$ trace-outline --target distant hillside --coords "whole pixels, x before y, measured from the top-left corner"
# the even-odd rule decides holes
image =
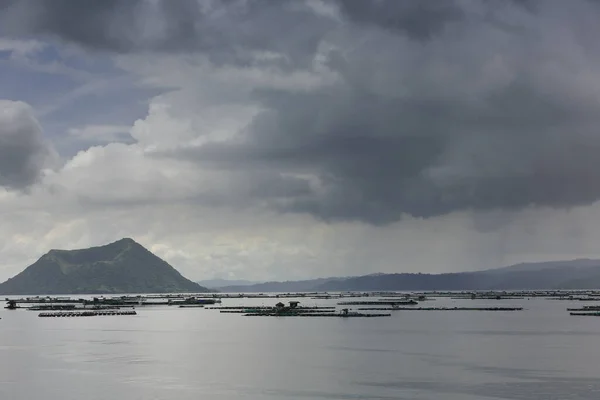
[[[295,281],[275,282],[268,282],[249,285],[235,285],[219,287],[218,290],[225,293],[250,292],[306,292],[315,291],[315,288],[328,282],[346,279],[347,278],[319,278],[319,279]]]
[[[217,289],[226,286],[246,286],[255,284],[260,283],[255,281],[241,280],[214,279],[206,280],[198,281],[197,283],[202,286],[213,289]]]
[[[500,273],[513,272],[532,272],[551,269],[572,268],[574,267],[579,268],[584,268],[588,267],[593,268],[600,266],[600,260],[586,259],[576,259],[574,260],[568,260],[541,262],[521,263],[505,267],[487,270],[484,272],[496,272]]]
[[[424,291],[437,290],[474,290],[581,289],[600,288],[600,260],[579,259],[579,260],[532,263],[527,263],[483,271],[439,274],[404,273],[394,274],[375,274],[357,277],[339,278],[328,278],[302,281],[282,282],[270,282],[247,286],[233,286],[219,288],[223,292],[281,292],[302,291],[306,292],[343,291],[377,291],[420,290]]]
[[[207,292],[207,289],[183,277],[177,270],[133,240],[126,238],[103,246],[77,250],[51,250],[22,272],[0,285],[0,295],[64,294],[153,293],[182,292]]]

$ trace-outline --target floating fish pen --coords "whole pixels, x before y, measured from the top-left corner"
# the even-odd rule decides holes
[[[265,310],[269,310],[274,308],[271,306],[255,306],[250,305],[246,306],[236,306],[214,307],[206,307],[206,309],[229,310],[254,309]],[[336,306],[315,306],[311,307],[303,306],[298,306],[294,308],[297,310],[335,310]]]
[[[243,316],[251,316],[274,317],[339,317],[343,318],[362,317],[388,317],[392,315],[389,313],[350,313],[344,314],[346,313],[248,313]]]
[[[454,299],[512,299],[535,298],[543,298],[561,300],[573,300],[573,297],[592,296],[596,296],[600,293],[596,291],[571,291],[549,290],[544,290],[502,291],[484,291],[470,290],[468,291],[435,291],[415,292],[414,294],[424,295],[432,297],[442,297]]]
[[[220,313],[234,313],[238,314],[255,313],[267,313],[274,312],[273,307],[269,308],[263,308],[259,309],[253,308],[233,310],[220,310]],[[300,314],[310,314],[329,313],[333,313],[337,311],[335,309],[327,310],[322,310],[300,309],[294,309],[293,313]]]
[[[117,310],[113,311],[91,311],[69,312],[60,312],[42,313],[38,314],[38,317],[82,317],[105,316],[126,316],[137,315],[137,312],[132,310],[122,311]]]
[[[487,295],[483,296],[453,296],[449,298],[452,300],[487,300],[509,300],[522,299],[523,297],[524,296],[504,295]]]
[[[220,298],[243,299],[241,298],[256,299],[258,298],[263,299],[289,298],[301,298],[312,297],[313,295],[317,295],[317,293],[219,293],[218,296]],[[195,297],[212,298],[215,296],[202,295],[198,295]]]
[[[388,305],[392,306],[397,305],[417,305],[419,302],[412,300],[395,300],[389,301],[381,300],[379,301],[354,301],[340,302],[336,304],[341,305]]]
[[[128,307],[153,306],[164,306],[168,305],[168,301],[160,301],[148,300],[144,298],[131,299],[129,298],[96,298],[93,300],[85,300],[83,303],[84,306],[105,306]]]
[[[285,306],[282,302],[277,303],[274,307],[256,306],[252,306],[224,307],[220,309],[221,313],[252,313],[273,314],[271,313],[281,314],[285,313],[290,314],[326,314],[335,312],[336,307],[321,307],[317,306],[311,307],[304,307],[298,306],[299,301],[290,301],[289,306]]]
[[[131,298],[139,297],[161,299],[180,299],[192,297],[197,298],[210,298],[219,299],[222,297],[228,297],[220,293],[165,293],[161,294],[148,294],[137,296],[127,296]]]
[[[417,302],[428,301],[433,301],[437,299],[429,297],[427,298],[422,296],[420,297],[409,297],[409,298],[397,296],[393,296],[389,298],[383,298],[378,301],[382,301],[392,302],[407,301],[413,301]]]
[[[238,292],[234,293],[218,293],[218,297],[223,298],[239,299],[243,298],[254,299],[296,298],[323,299],[353,297],[377,297],[379,292],[345,292],[341,293],[337,292],[336,293],[318,292],[300,292],[278,293],[251,293]],[[202,297],[206,298],[215,297],[215,294],[199,294],[194,297]]]
[[[169,304],[166,302],[142,301],[124,301],[111,300],[107,301],[102,301],[97,303],[95,302],[87,301],[83,303],[83,307],[105,306],[120,307],[132,307],[155,306],[166,306]]]
[[[51,305],[41,305],[31,306],[27,308],[27,310],[32,311],[36,311],[57,310],[73,310],[76,308],[76,304],[53,304]]]
[[[169,299],[168,304],[169,305],[213,305],[217,303],[220,303],[222,301],[220,299],[216,299],[198,298],[191,297],[185,299],[172,301],[174,300]]]
[[[122,306],[102,305],[84,305],[80,308],[76,308],[76,310],[118,310],[124,308],[130,308],[132,309],[136,307],[134,305]]]
[[[600,298],[592,297],[578,297],[580,298],[575,298],[563,299],[566,300],[576,301],[585,302],[591,302],[600,301]]]
[[[384,311],[395,311],[399,310],[406,311],[520,311],[524,309],[521,307],[395,307],[391,308],[359,308],[359,310],[367,311],[368,310],[375,311],[379,310]]]
[[[591,316],[600,317],[600,312],[571,312],[570,315],[575,316]]]
[[[70,303],[82,303],[85,299],[76,299],[68,297],[41,297],[31,297],[14,299],[10,299],[6,298],[6,302],[11,301],[16,303],[27,304],[37,304],[58,303],[63,303],[61,304]]]

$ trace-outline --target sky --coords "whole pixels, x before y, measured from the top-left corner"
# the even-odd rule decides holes
[[[589,0],[447,0],[443,1],[351,0],[0,0],[0,281],[12,277],[49,250],[85,248],[131,236],[191,279],[280,280],[390,272],[447,272],[486,269],[520,262],[600,257],[600,41],[600,2]]]

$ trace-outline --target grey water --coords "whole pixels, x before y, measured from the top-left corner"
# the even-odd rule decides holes
[[[175,399],[414,399],[477,400],[510,399],[521,400],[600,399],[600,318],[569,316],[566,307],[579,307],[586,303],[538,299],[500,300],[462,300],[436,299],[425,306],[524,306],[522,312],[436,311],[394,311],[389,318],[251,318],[236,314],[221,314],[215,310],[163,307],[138,308],[138,316],[115,316],[84,318],[37,318],[37,312],[21,310],[0,312],[0,398],[16,400]],[[223,299],[223,306],[250,303],[272,305],[276,300]],[[305,304],[335,304],[336,300],[300,300]]]

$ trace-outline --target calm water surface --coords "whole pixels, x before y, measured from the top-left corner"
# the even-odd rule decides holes
[[[393,312],[392,317],[371,319],[313,318],[250,318],[235,314],[221,314],[214,310],[160,307],[138,309],[137,317],[37,318],[37,312],[1,310],[0,316],[0,399],[24,400],[167,399],[411,399],[480,400],[503,399],[530,400],[600,399],[600,318],[569,316],[565,309],[590,303],[536,299],[485,301],[440,299],[422,304],[429,306],[524,306],[524,312]],[[276,299],[254,300],[223,300],[223,305],[275,303]],[[302,300],[304,304],[335,304],[336,300]]]

